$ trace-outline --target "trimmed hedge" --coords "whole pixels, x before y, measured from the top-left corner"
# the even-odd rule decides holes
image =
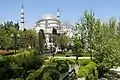
[[[55,69],[55,65],[44,65],[43,67],[32,73],[25,79],[28,80],[59,80],[60,75],[58,71]]]
[[[55,65],[57,70],[62,74],[68,71],[69,69],[69,63],[64,59],[55,59],[52,58],[48,59],[46,62],[45,60],[45,65]]]
[[[61,74],[65,73],[69,71],[69,63],[67,61],[63,60],[56,60],[57,63],[56,68]]]
[[[51,59],[46,60],[43,66],[41,66],[43,67],[34,72],[29,75],[26,80],[59,80],[60,74],[61,74],[65,73],[69,71],[69,64],[66,60],[62,60],[50,58]]]

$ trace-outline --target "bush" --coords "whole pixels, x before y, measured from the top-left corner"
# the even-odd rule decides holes
[[[66,61],[70,64],[75,64],[77,62],[73,59],[60,59],[57,58],[53,60],[59,60],[57,61],[61,60]]]
[[[39,69],[36,71],[30,74],[26,79],[27,80],[59,80],[60,75],[58,71],[56,70],[54,65],[46,65],[44,66],[40,69]]]
[[[0,79],[3,80],[9,80],[11,77],[12,79],[13,71],[10,66],[10,62],[8,58],[9,57],[1,56],[0,57]]]
[[[69,71],[69,65],[67,61],[63,60],[56,60],[57,63],[56,68],[61,74],[62,74]]]
[[[96,69],[93,73],[94,79],[95,80],[99,79],[98,78],[98,73]]]
[[[45,65],[55,65],[56,67],[56,71],[57,69],[60,73],[64,73],[68,71],[69,69],[69,64],[67,60],[65,59],[55,59],[51,58],[45,61]]]
[[[86,78],[86,80],[94,80],[94,78],[93,74],[89,74]]]
[[[79,67],[79,69],[77,73],[77,76],[78,78],[85,77],[88,75],[89,71],[89,69],[86,69],[88,68],[81,66],[83,67]]]
[[[61,73],[62,74],[66,72],[68,72],[69,68],[69,65],[67,61],[66,60],[62,60],[50,58],[51,59],[46,60],[45,63],[41,69],[39,69],[36,71],[32,73],[28,76],[26,80],[59,80],[60,74]]]
[[[19,79],[23,78],[26,78],[30,72],[32,70],[36,70],[40,68],[43,64],[44,60],[44,56],[42,55],[35,54],[35,53],[31,51],[32,52],[28,51],[26,51],[24,52],[12,55],[6,56],[0,56],[0,79],[4,80],[8,80],[12,78],[15,79],[16,79],[20,77],[22,77]]]
[[[44,73],[43,74],[41,78],[43,78],[40,80],[59,80],[60,75],[58,71],[55,69],[50,69],[48,70]]]
[[[14,55],[13,59],[12,59],[15,64],[16,64],[20,67],[22,67],[27,70],[36,69],[40,68],[42,65],[44,61],[44,58],[46,58],[42,55],[35,54],[28,51],[25,51],[25,52]]]
[[[51,65],[51,64],[55,63],[55,59],[53,58],[49,58],[51,59],[48,59],[44,61],[44,65]]]
[[[75,64],[75,60],[71,59],[66,59],[66,61],[70,64]]]
[[[85,78],[87,79],[85,80],[98,80],[98,75],[97,70],[95,70]]]
[[[91,61],[88,65],[84,66],[89,69],[89,73],[93,73],[91,72],[95,69],[96,65],[95,63]]]
[[[82,77],[86,77],[90,74],[93,73],[94,69],[95,71],[96,64],[94,62],[90,61],[86,66],[80,66],[79,69],[77,73],[77,77],[81,78]]]
[[[91,62],[92,61],[87,59],[83,59],[81,60],[77,60],[78,64],[82,66],[85,66]]]

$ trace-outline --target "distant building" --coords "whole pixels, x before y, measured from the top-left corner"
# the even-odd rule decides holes
[[[52,42],[48,41],[51,39],[49,38],[51,34],[52,35],[53,28],[56,29],[57,33],[57,34],[61,34],[66,33],[66,37],[67,36],[70,38],[72,38],[73,33],[72,28],[74,26],[71,25],[67,22],[61,22],[59,13],[59,9],[57,12],[57,15],[53,15],[48,13],[49,14],[44,15],[40,18],[41,19],[37,21],[34,26],[34,29],[37,33],[41,30],[43,30],[45,34],[47,46],[49,49],[50,45],[54,46]]]

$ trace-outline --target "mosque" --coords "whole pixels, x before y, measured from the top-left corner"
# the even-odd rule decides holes
[[[56,11],[56,15],[55,15],[48,13],[44,15],[41,16],[39,20],[37,20],[37,21],[33,27],[33,30],[35,30],[37,34],[40,30],[43,30],[45,35],[47,47],[48,47],[49,49],[50,45],[54,46],[52,42],[48,41],[50,40],[50,35],[52,35],[53,28],[54,29],[56,29],[57,33],[57,34],[61,34],[66,33],[65,35],[69,37],[70,38],[72,38],[73,34],[73,28],[72,30],[73,25],[72,25],[68,22],[62,22],[60,18],[60,14],[59,9]],[[24,8],[22,4],[21,15],[21,27],[23,31],[24,25]]]
[[[46,40],[46,42],[48,46],[49,49],[50,45],[54,46],[52,42],[51,44],[50,42],[49,39],[50,41],[49,37],[51,35],[52,35],[53,28],[54,29],[56,29],[57,33],[57,34],[61,34],[66,33],[66,37],[67,36],[70,38],[72,38],[73,33],[72,32],[72,27],[73,27],[70,23],[66,22],[61,22],[60,18],[59,9],[58,9],[56,13],[56,15],[50,14],[49,13],[45,15],[42,15],[40,19],[40,20],[37,21],[34,26],[34,29],[37,33],[41,30],[43,30],[45,34]]]

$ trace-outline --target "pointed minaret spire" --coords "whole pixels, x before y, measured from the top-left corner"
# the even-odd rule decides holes
[[[25,24],[24,17],[24,5],[22,3],[21,14],[21,30],[24,31],[24,22]]]
[[[22,3],[22,9],[24,9],[24,5]]]
[[[57,20],[60,20],[60,14],[59,9],[58,7],[57,14]]]

